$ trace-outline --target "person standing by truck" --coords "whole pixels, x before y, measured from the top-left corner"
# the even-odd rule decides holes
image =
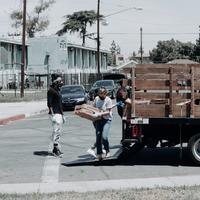
[[[50,117],[52,122],[53,130],[52,136],[53,148],[52,152],[54,156],[56,156],[60,157],[63,153],[61,152],[60,141],[60,137],[62,126],[63,122],[64,124],[64,119],[62,105],[62,99],[60,92],[60,88],[63,84],[61,77],[57,76],[59,77],[55,78],[50,86],[50,87],[47,93],[47,105],[49,109],[49,114],[51,115]]]
[[[128,92],[126,88],[123,83],[123,79],[119,81],[120,86],[117,92],[116,96],[116,100],[117,104],[118,102],[122,102],[124,104],[126,99],[128,98]],[[123,107],[120,103],[117,107],[117,109],[118,113],[121,118],[123,117]]]
[[[98,160],[102,160],[105,157],[110,157],[109,140],[108,141],[109,132],[112,120],[112,100],[107,96],[107,92],[106,88],[102,87],[99,89],[98,96],[95,98],[93,106],[97,108],[103,113],[101,115],[101,119],[96,121],[95,123],[96,135],[96,142],[97,154],[97,158]],[[102,142],[106,152],[107,153],[103,154],[102,147]]]

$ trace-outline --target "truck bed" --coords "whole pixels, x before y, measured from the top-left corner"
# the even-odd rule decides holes
[[[124,116],[132,118],[157,118],[151,122],[156,121],[161,118],[179,118],[182,120],[191,121],[188,119],[200,118],[200,64],[186,64],[188,65],[180,64],[144,64],[142,65],[136,65],[136,67],[131,69],[132,82],[131,84],[132,88],[131,103],[128,105],[126,105],[125,112]]]

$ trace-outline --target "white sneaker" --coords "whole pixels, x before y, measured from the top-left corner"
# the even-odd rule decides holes
[[[91,155],[96,158],[97,157],[94,150],[90,148],[90,149],[87,150],[87,153]]]
[[[104,159],[105,158],[105,154],[98,154],[97,157],[98,160],[100,161]]]
[[[110,152],[108,152],[104,155],[107,155],[105,157],[107,158],[111,156]]]
[[[104,149],[102,150],[103,154],[106,154],[106,150]]]

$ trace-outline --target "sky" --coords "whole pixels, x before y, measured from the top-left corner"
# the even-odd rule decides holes
[[[173,38],[182,42],[190,42],[195,43],[197,38],[199,37],[200,14],[199,10],[200,6],[200,0],[122,0],[101,0],[100,9],[100,13],[106,17],[107,25],[100,24],[101,49],[109,49],[113,40],[121,47],[121,53],[127,57],[131,55],[133,51],[137,53],[140,47],[140,27],[143,31],[142,38],[143,49],[146,54],[151,50],[156,47],[158,41],[169,40]],[[62,24],[65,20],[64,15],[71,14],[76,11],[85,10],[97,10],[97,0],[56,0],[56,2],[49,10],[44,13],[50,19],[50,24],[47,30],[39,34],[39,36],[52,35],[62,28]],[[6,37],[7,33],[12,33],[16,31],[11,26],[11,22],[9,15],[13,10],[22,9],[23,0],[0,0],[1,5],[0,12],[0,37],[2,36]],[[81,44],[81,40],[78,34],[73,34],[75,35],[67,34],[69,41],[77,44]],[[27,9],[29,13],[38,2],[38,0],[27,0]],[[96,45],[95,40],[87,39],[86,44],[95,47]],[[96,32],[96,25],[88,28],[88,33]],[[142,10],[135,9],[137,8],[142,8]]]

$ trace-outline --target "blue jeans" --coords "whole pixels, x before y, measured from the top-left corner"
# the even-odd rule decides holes
[[[108,153],[109,151],[109,144],[108,137],[111,124],[111,120],[106,119],[102,119],[95,122],[96,127],[95,125],[96,131],[96,140],[97,150],[97,154],[102,154],[102,144],[103,142],[104,148]]]

